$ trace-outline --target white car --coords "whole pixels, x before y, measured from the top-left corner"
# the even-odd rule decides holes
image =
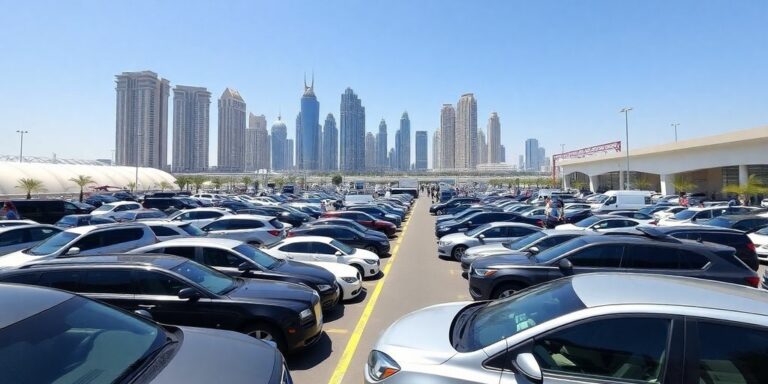
[[[0,268],[17,267],[32,262],[62,257],[85,256],[89,255],[125,252],[140,247],[156,243],[157,239],[153,232],[143,223],[133,223],[129,224],[109,224],[74,227],[58,233],[50,237],[31,248],[19,251],[0,257]]]
[[[760,261],[764,262],[768,261],[768,226],[767,226],[750,233],[747,235],[751,240],[756,248],[756,252]]]
[[[24,219],[14,220],[4,220],[0,219],[0,228],[15,226],[28,225],[38,224],[36,221]]]
[[[335,275],[336,281],[339,286],[341,295],[341,300],[350,300],[360,295],[362,291],[362,277],[358,269],[348,265],[334,262],[309,262],[305,261],[305,263],[311,264],[322,267]]]
[[[17,251],[29,248],[63,230],[60,228],[52,225],[40,224],[34,224],[32,225],[27,225],[0,227],[0,255],[5,255]]]
[[[191,196],[193,198],[198,199],[206,203],[212,204],[216,204],[224,199],[221,195],[208,193],[199,193]]]
[[[665,218],[671,217],[680,212],[687,209],[687,207],[679,206],[672,206],[668,208],[661,211],[656,212],[652,215],[656,222],[657,222]]]
[[[106,203],[97,208],[90,213],[92,215],[108,215],[119,212],[131,210],[141,209],[142,207],[139,203],[135,202],[127,201],[119,201],[112,203]]]
[[[267,216],[243,214],[225,216],[211,222],[201,228],[210,237],[224,238],[242,241],[254,245],[264,245],[268,246],[277,242],[283,239],[287,236],[287,231],[293,227],[288,224],[283,223],[276,218]]]
[[[368,251],[347,246],[347,245],[328,237],[316,236],[299,236],[297,237],[288,238],[269,247],[266,251],[276,257],[299,261],[310,261],[333,262],[346,264],[356,268],[360,272],[361,276],[368,277],[374,276],[378,274],[380,270],[380,259],[375,253]]]
[[[187,222],[200,228],[210,223],[215,220],[225,216],[229,216],[234,214],[231,210],[220,208],[195,208],[193,209],[181,210],[168,217],[168,220]]]
[[[768,198],[764,198],[766,199],[761,200],[761,202],[760,206],[765,208],[768,207]]]
[[[150,228],[160,242],[178,238],[193,237],[203,237],[208,234],[190,223],[176,221],[158,220],[146,220],[141,222],[150,227]]]
[[[256,197],[252,197],[250,202],[256,204],[258,204],[270,206],[278,206],[281,204],[280,203],[274,200],[269,197],[263,196],[258,196]]]
[[[600,232],[619,231],[627,229],[642,224],[639,220],[615,215],[594,215],[573,224],[562,224],[555,227],[556,230],[591,230]]]

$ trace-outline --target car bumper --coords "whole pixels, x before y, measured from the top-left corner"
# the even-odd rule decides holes
[[[475,276],[470,274],[468,277],[469,283],[468,282],[470,296],[475,300],[488,300],[490,299],[493,287],[492,285],[492,281],[488,279]]]
[[[341,300],[346,301],[344,300],[349,300],[353,299],[359,295],[362,291],[362,283],[359,279],[354,283],[350,283],[344,282],[340,279],[338,280],[343,282],[339,283],[341,295]]]
[[[450,257],[453,246],[453,244],[449,245],[440,245],[438,241],[438,247],[437,245],[438,251],[438,256],[441,256]]]
[[[330,309],[334,307],[339,303],[341,294],[338,285],[333,289],[329,290],[326,292],[320,293],[320,300],[322,309],[325,310]]]
[[[377,260],[375,264],[372,264],[364,263],[363,267],[364,269],[364,277],[370,277],[378,275],[380,271],[380,260]]]
[[[286,348],[287,352],[297,351],[310,346],[319,340],[322,333],[323,321],[322,311],[320,305],[319,301],[313,311],[315,313],[315,317],[314,321],[297,327],[295,333],[285,332]]]

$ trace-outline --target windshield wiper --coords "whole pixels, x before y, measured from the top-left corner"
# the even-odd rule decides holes
[[[158,355],[172,345],[179,342],[170,337],[166,336],[165,342],[156,348],[149,351],[125,369],[125,371],[113,382],[123,382],[128,378],[140,372],[141,368],[155,360]]]

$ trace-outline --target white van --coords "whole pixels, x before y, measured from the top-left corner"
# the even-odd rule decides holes
[[[599,212],[607,212],[621,210],[638,210],[651,204],[651,191],[621,190],[614,190],[603,193],[607,198],[601,203],[592,204],[592,210]]]

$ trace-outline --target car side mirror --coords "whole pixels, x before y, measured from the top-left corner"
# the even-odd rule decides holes
[[[334,255],[338,257],[344,256],[342,255],[344,254],[340,251],[336,251]]]
[[[247,262],[244,262],[238,265],[238,270],[242,272],[249,272],[254,269],[255,269],[253,265],[252,264]]]
[[[558,266],[559,268],[563,274],[568,275],[572,274],[573,265],[572,264],[567,258],[564,258],[559,261]]]
[[[515,368],[523,375],[534,382],[539,383],[541,382],[543,377],[541,369],[533,354],[529,353],[521,353],[516,356],[514,363]]]
[[[147,319],[153,320],[153,318],[151,314],[146,310],[142,309],[138,310],[135,310],[134,313],[138,315]]]
[[[200,292],[193,288],[189,287],[188,288],[184,288],[179,291],[177,296],[181,299],[188,299],[191,301],[198,299],[202,296]]]
[[[484,234],[481,234],[476,237],[482,242],[484,242],[485,236]]]
[[[472,225],[472,221],[468,221],[467,223],[468,225]]]
[[[528,249],[527,251],[532,254],[536,254],[540,252],[540,251],[539,247],[534,246],[529,248]]]
[[[79,254],[80,252],[80,248],[78,247],[70,247],[65,254],[65,256],[74,256]]]
[[[695,222],[697,219],[695,216],[691,218],[691,222]]]

